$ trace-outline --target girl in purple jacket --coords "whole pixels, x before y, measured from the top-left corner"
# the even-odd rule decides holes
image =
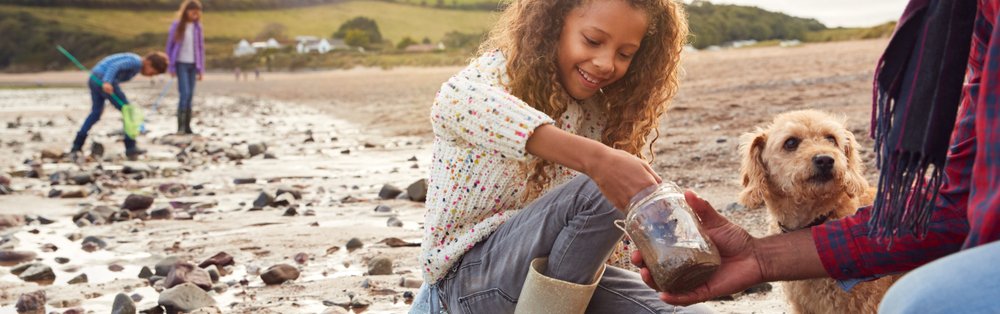
[[[192,102],[195,80],[199,81],[203,79],[204,65],[204,40],[200,20],[202,12],[202,3],[198,0],[185,0],[180,7],[177,20],[173,22],[170,28],[166,47],[166,51],[171,61],[169,71],[172,77],[177,77],[179,94],[180,94],[177,114],[178,120],[178,134],[193,134],[190,125],[192,114]]]

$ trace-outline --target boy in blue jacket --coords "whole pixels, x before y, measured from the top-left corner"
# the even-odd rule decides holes
[[[144,76],[152,76],[164,73],[169,63],[165,54],[161,52],[152,52],[143,57],[133,53],[119,53],[108,56],[101,60],[92,70],[92,75],[99,79],[101,84],[88,76],[88,85],[91,93],[92,105],[92,110],[77,134],[70,153],[74,160],[80,157],[80,153],[85,142],[89,131],[94,124],[101,118],[106,100],[111,100],[112,105],[120,111],[123,105],[129,102],[120,87],[120,83],[127,82],[140,73]],[[124,142],[126,149],[126,155],[131,161],[146,151],[136,147],[135,139],[125,136]],[[121,103],[112,100],[112,93],[119,99]]]

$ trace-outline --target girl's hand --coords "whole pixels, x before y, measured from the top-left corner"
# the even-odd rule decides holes
[[[203,77],[203,74],[199,73],[197,75],[197,81],[202,81]]]
[[[722,216],[706,201],[697,196],[694,192],[686,191],[685,199],[698,216],[708,236],[716,245],[721,256],[721,265],[705,284],[688,293],[678,294],[661,293],[660,298],[665,302],[676,305],[687,305],[705,301],[719,296],[732,294],[744,290],[757,283],[764,281],[763,268],[757,256],[756,241],[747,231],[732,223]],[[632,256],[632,263],[639,267],[643,281],[653,289],[660,290],[652,279],[649,269],[644,265],[640,251],[635,251]]]
[[[662,182],[661,178],[654,172],[647,162],[622,150],[608,148],[603,150],[590,161],[584,172],[597,184],[606,198],[619,210],[626,211],[633,196],[648,187]]]
[[[113,92],[113,86],[109,83],[103,83],[102,88],[103,91],[108,94],[112,94]]]

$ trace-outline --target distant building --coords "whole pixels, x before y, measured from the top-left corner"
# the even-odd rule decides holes
[[[266,49],[281,49],[282,45],[275,39],[271,38],[266,41],[260,42],[255,42],[251,43],[251,46],[255,49],[259,50]]]
[[[427,52],[441,51],[446,48],[444,44],[439,42],[438,44],[418,44],[410,45],[404,48],[404,52],[412,52],[416,53]]]
[[[333,39],[329,41],[332,50],[346,50],[351,49],[349,45],[347,45],[343,39]]]
[[[800,45],[802,43],[798,40],[783,40],[785,41],[780,41],[779,46],[782,47],[791,47]]]
[[[299,54],[314,53],[324,54],[332,50],[333,50],[330,42],[326,39],[321,39],[309,38],[304,40],[300,39],[296,45],[296,50]],[[306,37],[305,35],[300,37]]]
[[[246,39],[242,39],[234,48],[233,53],[234,56],[239,57],[243,56],[256,54],[256,50]]]

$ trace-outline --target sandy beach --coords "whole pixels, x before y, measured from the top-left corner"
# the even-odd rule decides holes
[[[195,136],[176,136],[176,86],[152,108],[170,78],[163,75],[153,82],[141,77],[123,86],[131,100],[146,110],[146,131],[138,143],[150,152],[138,161],[124,160],[120,114],[109,106],[91,134],[84,152],[91,152],[91,142],[102,143],[104,154],[78,164],[63,156],[91,106],[83,72],[0,75],[0,270],[0,314],[14,313],[22,294],[45,291],[44,313],[109,313],[120,293],[140,311],[151,310],[164,302],[181,302],[200,313],[405,313],[420,280],[419,247],[409,246],[421,240],[424,207],[420,180],[427,177],[433,137],[427,116],[436,91],[459,67],[431,68],[364,69],[286,73],[262,73],[260,80],[238,81],[228,72],[210,72],[195,91]],[[740,190],[738,137],[782,112],[799,109],[818,109],[844,116],[863,147],[870,181],[875,175],[868,132],[872,71],[886,40],[693,52],[685,55],[681,90],[661,124],[660,137],[653,146],[654,168],[663,178],[698,192],[729,218],[761,237],[768,228],[764,209],[747,209],[734,203]],[[778,283],[708,304],[721,313],[781,313],[790,311]],[[190,261],[192,270],[168,276],[166,268],[150,280],[139,275],[178,261]],[[180,292],[191,284],[163,289],[179,280],[204,287]],[[261,273],[276,274],[281,284],[266,284]],[[25,280],[25,273],[38,273],[37,279]]]

